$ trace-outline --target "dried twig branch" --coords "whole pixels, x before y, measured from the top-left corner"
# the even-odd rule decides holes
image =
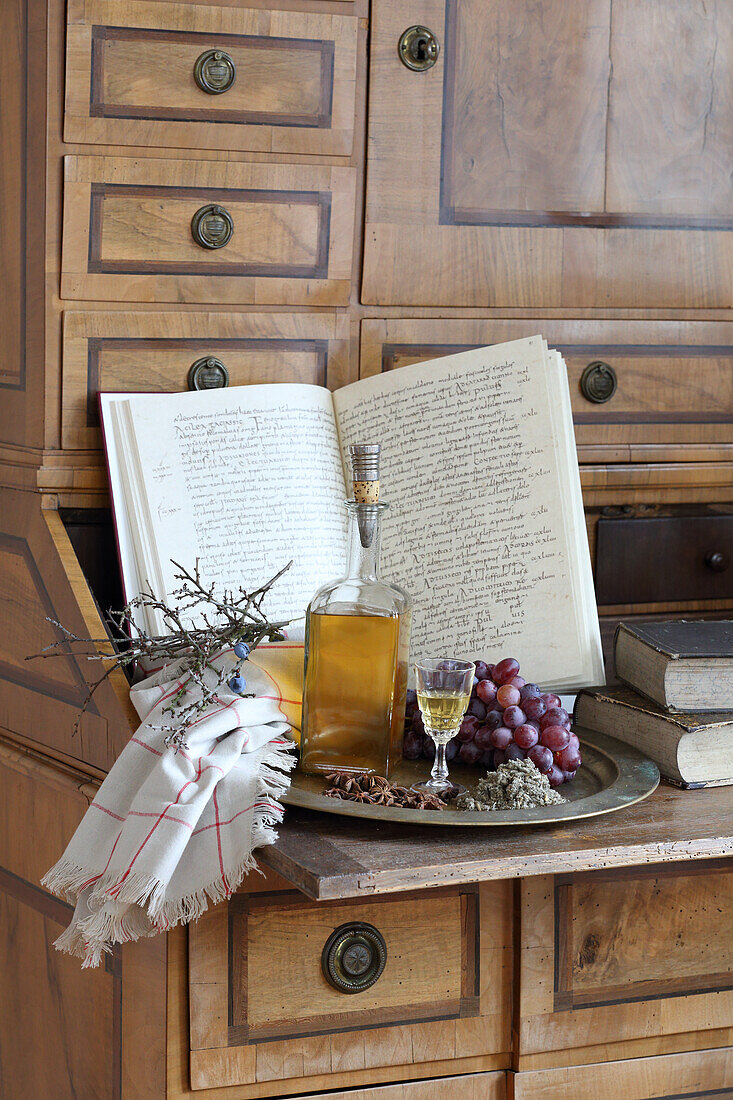
[[[131,600],[119,611],[110,611],[104,617],[109,633],[104,639],[81,638],[52,617],[47,619],[61,635],[58,640],[25,660],[73,654],[94,661],[108,662],[106,669],[90,688],[74,726],[75,733],[97,689],[118,669],[131,670],[141,662],[147,671],[159,664],[183,660],[187,679],[162,712],[171,716],[171,723],[159,727],[165,734],[165,744],[176,749],[186,746],[186,729],[214,701],[223,682],[239,672],[239,667],[219,669],[212,667],[213,658],[223,650],[244,642],[246,654],[252,651],[265,639],[272,641],[283,640],[282,631],[290,622],[270,622],[261,607],[265,597],[293,563],[288,563],[263,585],[250,592],[241,587],[218,594],[214,584],[207,585],[202,581],[197,558],[193,573],[174,560],[175,579],[182,584],[171,593],[171,605],[147,590]],[[143,609],[160,612],[166,633],[151,636],[136,621],[135,612]],[[207,670],[214,673],[214,682],[204,677]],[[197,687],[199,692],[191,693],[191,687]]]

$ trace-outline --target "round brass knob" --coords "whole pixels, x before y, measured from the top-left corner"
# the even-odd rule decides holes
[[[587,365],[581,377],[580,386],[583,396],[592,403],[603,403],[611,399],[617,390],[617,378],[616,373],[612,366],[602,361],[594,361]]]
[[[405,66],[414,71],[426,71],[434,66],[439,56],[440,46],[436,36],[427,27],[416,25],[405,30],[399,39],[398,52],[400,59]]]
[[[709,551],[705,557],[705,565],[712,571],[718,573],[725,572],[729,567],[730,561],[729,557],[726,553],[719,551]]]
[[[363,922],[351,922],[339,926],[329,937],[322,951],[322,968],[325,979],[336,989],[347,994],[359,993],[374,985],[384,970],[387,958],[386,944],[381,934],[373,925]]]
[[[197,359],[191,366],[188,373],[188,384],[189,390],[201,390],[227,387],[229,382],[228,372],[224,364],[216,357],[210,356]]]
[[[234,62],[230,55],[223,51],[214,49],[203,52],[197,59],[194,65],[193,75],[196,83],[201,90],[211,95],[217,95],[227,91],[234,84],[236,77],[236,71]]]
[[[224,208],[216,204],[209,204],[197,210],[192,219],[191,226],[191,231],[194,241],[203,248],[210,249],[216,249],[224,247],[231,239],[234,227],[232,218]]]

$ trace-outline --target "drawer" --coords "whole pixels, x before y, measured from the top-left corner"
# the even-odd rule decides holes
[[[61,295],[69,299],[270,304],[346,305],[349,298],[353,244],[355,169],[340,167],[257,163],[150,160],[66,156]]]
[[[65,128],[66,142],[349,156],[352,150],[354,125],[358,19],[352,15],[263,10],[254,8],[124,0],[70,0],[68,11]]]
[[[677,1100],[733,1096],[733,1048],[715,1050],[706,1050],[663,1056],[628,1059],[616,1062],[518,1073],[513,1075],[513,1100],[587,1100],[591,1097],[617,1097],[621,1100]]]
[[[278,382],[302,382],[335,388],[349,381],[349,323],[347,317],[330,313],[313,314],[116,311],[65,311],[63,329],[62,446],[71,450],[100,447],[98,392],[171,392],[227,381],[231,385]]]
[[[432,1078],[414,1082],[362,1089],[356,1095],[353,1091],[320,1093],[311,1097],[299,1097],[299,1100],[457,1100],[507,1100],[507,1075],[503,1072],[490,1072],[437,1079]]]
[[[729,1027],[733,1018],[733,865],[727,860],[621,869],[572,875],[544,876],[522,880],[519,998],[519,1057],[551,1051],[562,1053],[569,1048],[593,1047],[600,1053],[604,1044]]]
[[[729,600],[733,598],[733,514],[706,514],[650,517],[599,518],[596,531],[595,587],[598,604],[606,606],[701,600]]]
[[[588,462],[708,460],[730,458],[733,447],[733,324],[726,322],[536,320],[456,320],[394,319],[362,322],[362,374],[370,374],[470,348],[542,333],[550,345],[561,351],[567,364],[579,459]]]
[[[512,885],[505,883],[336,902],[312,902],[295,892],[241,893],[205,914],[189,931],[190,1070],[193,1089],[279,1081],[285,1094],[364,1084],[378,1067],[404,1067],[399,1074],[407,1078],[438,1062],[450,1061],[451,1072],[504,1069],[510,1062]],[[359,991],[334,987],[325,977],[329,947],[348,962],[347,950],[361,951],[359,965],[377,980]],[[385,963],[380,976],[377,965],[382,950]],[[480,931],[483,913],[488,932]],[[344,936],[338,949],[335,936]]]

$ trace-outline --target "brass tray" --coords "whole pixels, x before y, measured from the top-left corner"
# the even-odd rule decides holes
[[[418,810],[357,803],[322,796],[326,785],[323,778],[294,771],[290,789],[281,799],[288,805],[353,818],[365,818],[379,822],[443,826],[493,826],[538,825],[565,822],[614,812],[648,797],[658,787],[660,776],[657,766],[632,747],[600,733],[576,729],[581,743],[583,763],[574,780],[559,789],[567,803],[532,809],[476,812],[447,809],[442,811]],[[430,762],[421,761],[402,761],[392,780],[407,786],[429,776]],[[484,773],[480,768],[450,765],[450,777],[471,790]]]

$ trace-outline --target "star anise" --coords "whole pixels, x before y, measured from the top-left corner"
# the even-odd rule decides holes
[[[329,787],[322,793],[328,797],[372,805],[394,806],[400,808],[440,810],[445,808],[446,803],[436,796],[414,792],[403,786],[390,783],[385,777],[368,774],[353,774],[346,772],[333,771],[325,776]]]

